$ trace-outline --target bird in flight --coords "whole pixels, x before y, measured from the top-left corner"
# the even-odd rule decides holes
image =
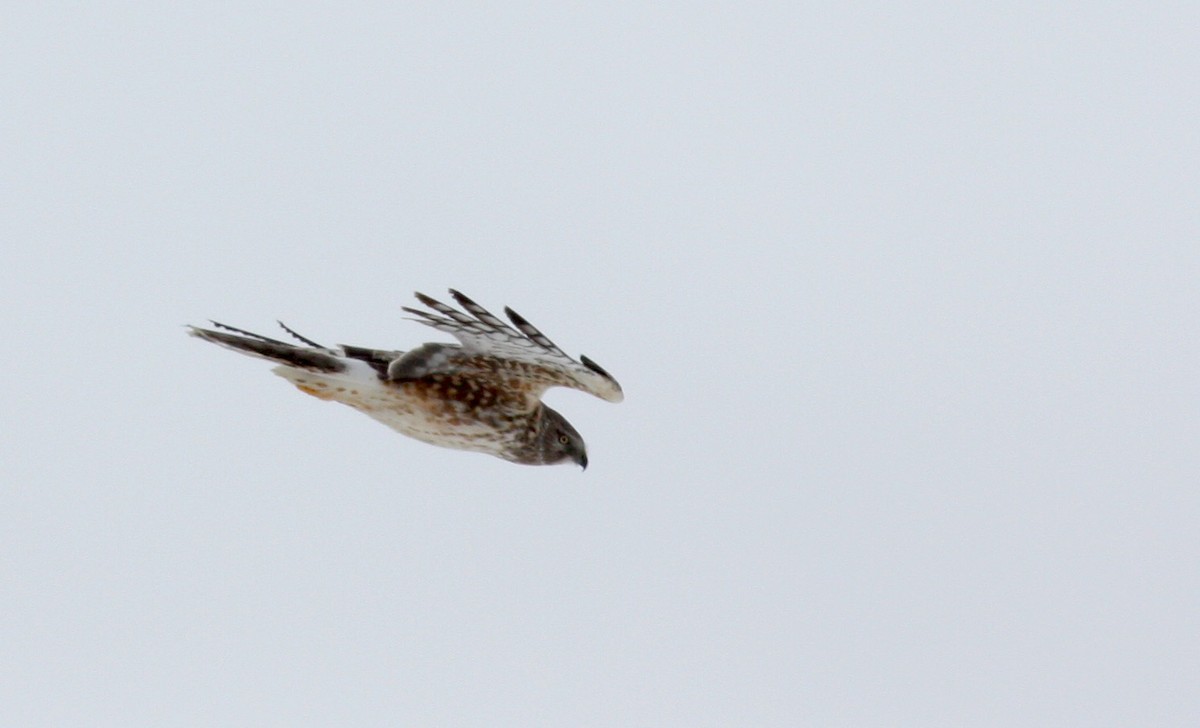
[[[419,322],[452,335],[459,343],[426,343],[406,352],[351,346],[325,347],[278,323],[298,344],[273,339],[213,321],[214,329],[189,327],[189,334],[235,351],[277,363],[273,371],[313,397],[346,404],[403,434],[436,446],[486,453],[518,464],[539,465],[573,462],[586,469],[588,461],[585,444],[579,433],[561,414],[542,403],[541,396],[549,387],[562,386],[581,390],[611,402],[622,402],[623,392],[615,378],[586,356],[574,360],[510,307],[504,310],[511,324],[504,322],[463,294],[451,288],[450,293],[462,311],[418,292],[414,295],[428,310],[403,307]]]

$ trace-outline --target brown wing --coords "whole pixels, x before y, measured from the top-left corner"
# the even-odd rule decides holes
[[[405,307],[404,310],[419,317],[416,321],[453,335],[463,345],[451,355],[455,366],[485,366],[484,362],[491,360],[502,363],[506,370],[530,384],[531,397],[538,398],[545,389],[554,386],[564,386],[584,391],[611,402],[620,402],[623,398],[622,388],[611,375],[584,355],[579,362],[568,355],[525,319],[510,308],[504,310],[512,326],[499,319],[474,301],[452,288],[449,292],[465,311],[459,310],[418,292],[415,297],[434,312]]]

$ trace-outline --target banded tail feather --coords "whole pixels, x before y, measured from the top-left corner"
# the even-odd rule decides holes
[[[190,335],[241,353],[294,367],[311,371],[330,373],[346,371],[346,364],[332,353],[322,348],[298,346],[239,329],[213,321],[213,325],[226,331],[220,331],[189,326]]]

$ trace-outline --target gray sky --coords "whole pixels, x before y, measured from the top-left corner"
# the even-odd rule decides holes
[[[5,9],[0,43],[4,436],[0,441],[0,724],[27,726],[569,726],[1192,726],[1200,723],[1200,454],[1197,71],[1194,9],[1016,5],[994,10],[917,6],[405,4],[21,4]],[[511,304],[572,354],[587,353],[621,380],[628,398],[618,406],[562,389],[547,397],[588,439],[591,468],[527,468],[410,441],[346,408],[301,396],[260,363],[187,338],[181,325],[214,318],[269,333],[277,317],[319,341],[399,348],[445,337],[402,319],[413,289],[440,296],[451,285],[495,309]]]

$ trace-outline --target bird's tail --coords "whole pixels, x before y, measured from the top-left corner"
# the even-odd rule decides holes
[[[234,351],[304,370],[327,373],[343,372],[347,369],[346,363],[338,357],[334,351],[321,346],[293,332],[281,323],[285,330],[307,345],[299,346],[232,327],[213,321],[213,325],[222,331],[189,326],[189,334]]]

